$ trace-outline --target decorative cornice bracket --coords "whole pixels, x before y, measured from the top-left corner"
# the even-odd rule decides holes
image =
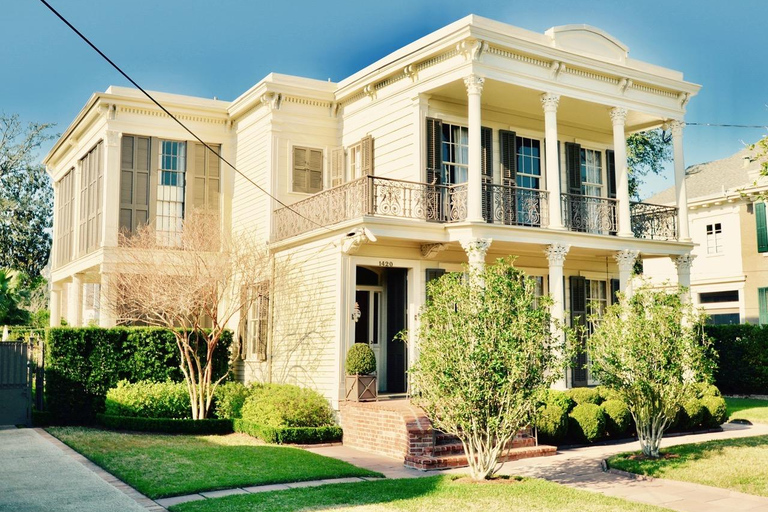
[[[433,243],[429,244],[421,244],[421,253],[424,258],[428,259],[432,259],[440,252],[446,249],[446,244],[442,243]]]

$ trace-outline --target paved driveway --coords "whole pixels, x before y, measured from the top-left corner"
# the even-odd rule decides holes
[[[7,512],[148,512],[145,508],[101,478],[32,429],[21,429],[0,426],[0,511]]]

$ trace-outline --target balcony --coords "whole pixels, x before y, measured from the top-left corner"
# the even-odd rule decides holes
[[[467,218],[467,187],[465,183],[454,185],[436,185],[372,176],[367,176],[321,192],[274,212],[274,241],[281,241],[323,226],[330,226],[347,220],[369,216],[409,219],[428,222],[443,223],[461,222]],[[541,190],[493,184],[482,184],[483,216],[488,223],[512,226],[545,227],[549,226],[549,192]],[[608,198],[567,194],[561,194],[561,204],[564,224],[569,231],[615,235],[618,230],[617,219],[617,200]],[[636,202],[630,205],[632,230],[636,238],[659,240],[677,240],[677,208]]]

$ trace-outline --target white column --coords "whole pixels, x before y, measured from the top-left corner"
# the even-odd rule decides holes
[[[483,222],[482,207],[482,168],[481,111],[481,97],[484,79],[473,74],[464,79],[467,90],[468,102],[469,160],[467,194],[467,220],[473,222]]]
[[[549,264],[549,292],[553,302],[550,308],[550,314],[553,320],[552,327],[553,333],[557,332],[557,323],[564,323],[565,319],[565,311],[563,301],[564,293],[563,270],[565,258],[569,250],[570,246],[556,243],[547,247],[544,251],[547,257]],[[567,389],[566,375],[564,373],[552,387],[556,389]]]
[[[118,243],[120,198],[120,182],[121,178],[120,163],[120,133],[115,131],[106,131],[103,159],[103,169],[102,226],[102,246],[107,247],[116,247]]]
[[[627,113],[625,109],[616,107],[610,110],[610,115],[613,126],[613,139],[615,162],[617,192],[618,222],[618,236],[629,237],[634,237],[631,226],[631,221],[628,174],[627,153],[625,129],[625,124]]]
[[[62,291],[60,285],[53,284],[51,288],[50,297],[50,326],[55,327],[60,326],[61,320],[61,293]]]
[[[83,279],[82,274],[74,274],[72,277],[72,281],[69,285],[67,316],[67,322],[69,326],[76,327],[82,326],[83,301],[83,297],[82,293],[83,289]]]
[[[113,306],[114,300],[114,297],[110,297],[113,292],[113,282],[111,274],[105,274],[102,270],[99,292],[99,327],[114,327],[116,324],[116,313]]]
[[[691,303],[691,272],[690,272],[692,263],[695,256],[688,254],[684,254],[673,259],[674,263],[677,269],[678,279],[678,284],[685,289],[681,294],[681,298],[684,303]]]
[[[632,288],[631,277],[635,262],[639,254],[639,251],[626,249],[617,252],[614,256],[619,268],[619,290],[628,298],[630,298],[632,294]]]
[[[473,238],[474,239],[463,240],[460,242],[468,257],[468,259],[470,274],[476,275],[484,270],[485,262],[485,257],[493,239]]]
[[[673,120],[668,124],[672,132],[674,163],[675,186],[678,211],[678,240],[683,241],[690,241],[688,219],[687,192],[685,180],[685,168],[683,144],[683,131],[684,123],[677,120]]]
[[[560,96],[555,94],[546,93],[541,96],[541,101],[544,112],[545,136],[545,150],[546,184],[548,194],[549,212],[548,227],[552,229],[564,229],[562,221],[561,196],[561,176],[559,164],[557,124],[557,112]]]

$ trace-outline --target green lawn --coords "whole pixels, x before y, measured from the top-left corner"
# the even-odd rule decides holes
[[[730,420],[737,419],[746,419],[753,423],[759,423],[768,424],[768,400],[763,400],[739,398],[725,398],[727,406],[727,412]]]
[[[342,461],[317,455],[297,448],[265,445],[254,439],[240,434],[221,436],[160,435],[115,432],[84,428],[62,428],[48,428],[50,433],[100,466],[151,498],[156,498],[188,494],[202,491],[256,485],[355,476],[383,476],[377,473],[362,469]]]
[[[624,453],[609,458],[610,467],[650,476],[697,483],[762,496],[768,496],[768,436],[758,436],[746,438],[714,441],[670,447],[662,450],[663,454],[677,454],[677,458],[654,460],[631,460],[626,457],[633,454]]]
[[[576,510],[588,510],[592,512],[627,511],[650,512],[668,510],[647,505],[630,502],[596,493],[578,490],[537,479],[523,479],[518,482],[495,484],[478,484],[454,482],[449,476],[435,476],[423,478],[375,481],[349,484],[336,484],[319,487],[243,495],[186,503],[171,507],[170,512],[277,512],[322,510],[327,511],[365,512],[403,511],[436,512],[535,511],[572,512]]]

